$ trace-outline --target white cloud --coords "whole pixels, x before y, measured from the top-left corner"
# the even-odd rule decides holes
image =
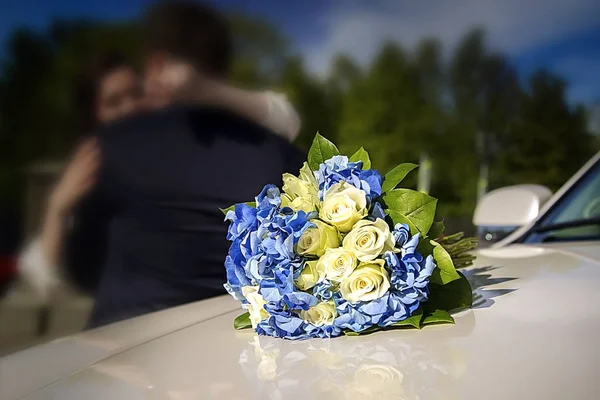
[[[424,37],[438,37],[449,47],[455,45],[466,31],[475,26],[484,26],[487,30],[490,44],[511,54],[517,54],[537,46],[551,43],[556,40],[589,28],[597,24],[600,5],[597,0],[333,0],[333,6],[325,18],[326,36],[322,42],[311,44],[305,53],[309,67],[317,73],[325,73],[332,55],[341,52],[347,52],[363,63],[370,59],[385,39],[397,40],[407,46],[413,46]]]

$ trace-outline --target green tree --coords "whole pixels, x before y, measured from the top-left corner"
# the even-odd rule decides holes
[[[46,92],[46,80],[52,73],[51,65],[52,57],[51,45],[44,36],[25,30],[18,30],[13,33],[9,41],[5,59],[1,66],[2,74],[0,105],[0,187],[1,202],[13,208],[18,205],[23,181],[22,169],[24,162],[42,154],[45,147],[50,141],[44,134],[47,124],[52,124],[54,117],[52,108],[47,107],[52,98],[52,93]]]
[[[339,140],[340,150],[350,153],[363,146],[372,154],[373,166],[383,171],[388,170],[403,161],[417,161],[419,152],[419,140],[414,132],[416,126],[414,117],[423,103],[419,101],[419,86],[418,75],[408,55],[396,43],[388,42],[381,49],[363,76],[355,80],[344,98]]]
[[[295,106],[302,120],[302,125],[301,132],[296,141],[297,146],[307,151],[313,139],[317,131],[318,131],[332,140],[336,140],[336,134],[337,130],[334,112],[334,105],[330,100],[329,92],[324,84],[319,80],[307,73],[301,58],[297,57],[293,57],[288,59],[286,64],[283,69],[281,81],[279,86],[282,91],[288,95],[291,101]]]
[[[483,164],[490,164],[492,183],[502,182],[505,171],[499,169],[494,161],[508,140],[507,133],[509,128],[519,117],[520,89],[517,73],[502,54],[492,53],[487,47],[485,41],[485,31],[476,28],[465,36],[453,54],[449,68],[449,88],[451,95],[450,111],[444,137],[442,141],[444,151],[440,154],[438,163],[443,166],[454,165],[443,174],[446,178],[443,182],[439,182],[440,196],[443,205],[442,210],[451,215],[471,215],[476,202],[480,169]]]
[[[329,74],[324,83],[329,105],[329,117],[335,131],[329,132],[321,132],[337,143],[346,135],[346,132],[340,131],[340,126],[343,116],[345,104],[350,96],[348,95],[357,83],[364,79],[364,71],[360,67],[350,56],[343,54],[335,56],[330,66]]]
[[[512,126],[508,134],[508,145],[503,151],[501,161],[506,173],[505,179],[509,184],[526,183],[537,183],[545,185],[554,190],[558,189],[593,153],[591,137],[586,130],[586,116],[583,107],[571,107],[567,102],[565,94],[566,84],[561,78],[545,70],[539,70],[531,76],[527,90],[522,95],[522,111],[520,120]]]
[[[246,15],[237,13],[229,16],[230,25],[233,33],[235,48],[236,61],[233,67],[232,80],[235,84],[256,88],[276,85],[281,81],[283,71],[290,55],[290,47],[288,41],[274,25],[262,19],[250,17]]]
[[[4,66],[4,90],[2,96],[2,114],[4,135],[11,142],[2,147],[8,151],[13,161],[20,165],[42,158],[53,158],[64,155],[71,149],[74,139],[82,132],[77,132],[77,114],[74,108],[73,88],[75,79],[92,55],[107,50],[121,51],[135,59],[134,53],[140,48],[134,27],[130,25],[95,25],[87,23],[68,23],[59,21],[53,25],[46,34],[36,34],[24,31],[13,35]]]
[[[442,47],[440,41],[433,39],[425,39],[418,44],[414,58],[415,68],[418,74],[419,92],[419,112],[414,116],[417,125],[415,131],[422,160],[433,160],[431,171],[431,190],[438,195],[443,191],[445,180],[445,169],[443,164],[438,161],[444,157],[445,149],[443,145],[445,136],[447,117],[447,111],[444,105],[444,93],[446,89],[446,73],[442,59]],[[427,165],[422,165],[419,174],[426,172]]]
[[[440,149],[429,148],[431,144],[438,141],[443,132],[443,128],[445,120],[443,99],[445,87],[445,83],[446,75],[442,61],[442,47],[439,41],[434,39],[427,39],[420,42],[417,48],[414,63],[414,67],[418,77],[418,83],[419,87],[418,94],[420,105],[420,112],[415,117],[419,119],[417,132],[421,140],[421,149],[430,152],[435,152]]]
[[[340,54],[335,56],[331,64],[329,75],[326,82],[330,89],[342,95],[346,95],[351,87],[360,79],[363,78],[363,71],[349,55],[345,54]]]

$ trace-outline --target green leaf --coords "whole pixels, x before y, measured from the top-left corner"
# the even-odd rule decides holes
[[[465,276],[458,272],[460,278],[445,285],[440,285],[432,283],[429,285],[430,293],[429,299],[423,303],[423,310],[426,315],[433,313],[436,310],[443,310],[450,311],[472,307],[473,297],[471,286]]]
[[[423,326],[429,325],[440,324],[452,324],[455,322],[453,318],[448,311],[444,310],[440,310],[438,309],[429,314],[425,316],[422,322]]]
[[[384,180],[382,186],[382,192],[386,193],[393,189],[413,170],[419,166],[417,164],[409,163],[404,163],[397,166],[391,170],[385,175]]]
[[[344,333],[347,336],[359,336],[368,334],[381,330],[381,328],[377,326],[373,326],[369,328],[368,328],[363,331],[359,332],[351,331],[353,330],[345,330]]]
[[[430,244],[433,245],[433,251],[432,253],[437,266],[431,277],[431,282],[444,285],[460,278],[459,274],[454,266],[452,259],[444,247],[435,241],[431,241]]]
[[[245,329],[251,327],[252,325],[250,320],[250,316],[248,312],[242,314],[235,318],[234,323],[234,329],[239,330]]]
[[[226,215],[228,211],[233,211],[235,207],[235,204],[225,209],[220,209],[224,215]],[[246,202],[245,204],[251,207],[256,207],[256,203],[254,202]]]
[[[308,163],[311,169],[314,171],[318,170],[320,164],[334,156],[340,154],[340,153],[336,146],[326,138],[322,136],[317,132],[315,137],[309,150],[308,157]]]
[[[353,154],[349,159],[349,161],[354,162],[362,161],[363,165],[362,170],[366,170],[371,168],[371,161],[368,153],[362,146],[358,151]]]
[[[396,223],[407,224],[412,235],[413,235],[420,232],[419,231],[412,221],[402,214],[399,213],[395,211],[390,210],[386,210],[386,214],[391,218],[395,226]]]
[[[384,195],[384,200],[389,210],[403,215],[411,221],[423,236],[426,235],[432,225],[435,215],[437,199],[420,192],[408,189],[397,189],[389,192]]]
[[[421,308],[419,307],[410,317],[406,319],[393,324],[391,325],[395,327],[410,326],[419,329],[420,329],[422,325],[421,322],[423,316],[423,312]]]
[[[445,225],[443,219],[442,221],[438,221],[433,223],[427,235],[434,240],[441,236],[445,229]]]
[[[436,243],[434,241],[427,237],[419,241],[417,248],[418,252],[424,257],[431,255],[433,256],[433,252],[435,247],[434,243]],[[440,283],[442,282],[437,282]]]

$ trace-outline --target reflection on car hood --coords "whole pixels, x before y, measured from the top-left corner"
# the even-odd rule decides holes
[[[95,363],[152,340],[192,325],[240,308],[238,304],[216,298],[155,313],[61,339],[0,358],[0,400],[19,398]]]
[[[600,340],[596,337],[600,327],[600,280],[599,243],[540,247],[518,246],[480,251],[477,265],[465,272],[474,286],[475,308],[456,314],[456,325],[431,326],[420,331],[404,330],[381,332],[365,336],[295,342],[256,336],[252,331],[233,331],[232,322],[239,312],[239,304],[225,297],[176,309],[180,318],[212,315],[190,326],[117,350],[93,363],[89,356],[82,369],[29,394],[25,399],[159,399],[180,400],[208,398],[219,399],[480,399],[530,398],[535,399],[594,399],[600,390],[597,373],[600,369]],[[113,344],[139,327],[138,319],[64,340],[75,347],[61,349],[62,356],[90,352],[98,346],[94,340]],[[0,365],[9,371],[18,360],[36,365],[28,373],[42,373],[34,355],[18,353]],[[146,327],[162,325],[172,311],[145,316]],[[13,380],[0,382],[2,388],[26,377],[13,376]],[[44,359],[48,355],[42,351],[37,358]],[[210,314],[205,309],[221,310]]]

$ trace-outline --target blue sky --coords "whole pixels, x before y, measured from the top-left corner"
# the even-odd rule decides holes
[[[410,47],[426,36],[436,36],[443,40],[447,49],[451,49],[468,28],[478,25],[488,28],[490,46],[508,53],[523,76],[542,65],[563,75],[570,83],[569,96],[572,101],[594,102],[600,98],[600,1],[594,0],[408,0],[211,0],[221,8],[242,10],[268,19],[277,24],[305,56],[308,66],[316,73],[325,74],[331,55],[341,51],[348,52],[361,62],[366,64],[384,39],[395,39]],[[21,25],[43,30],[52,17],[70,18],[83,16],[111,20],[135,17],[150,0],[0,0],[0,41],[4,42],[11,30]]]

